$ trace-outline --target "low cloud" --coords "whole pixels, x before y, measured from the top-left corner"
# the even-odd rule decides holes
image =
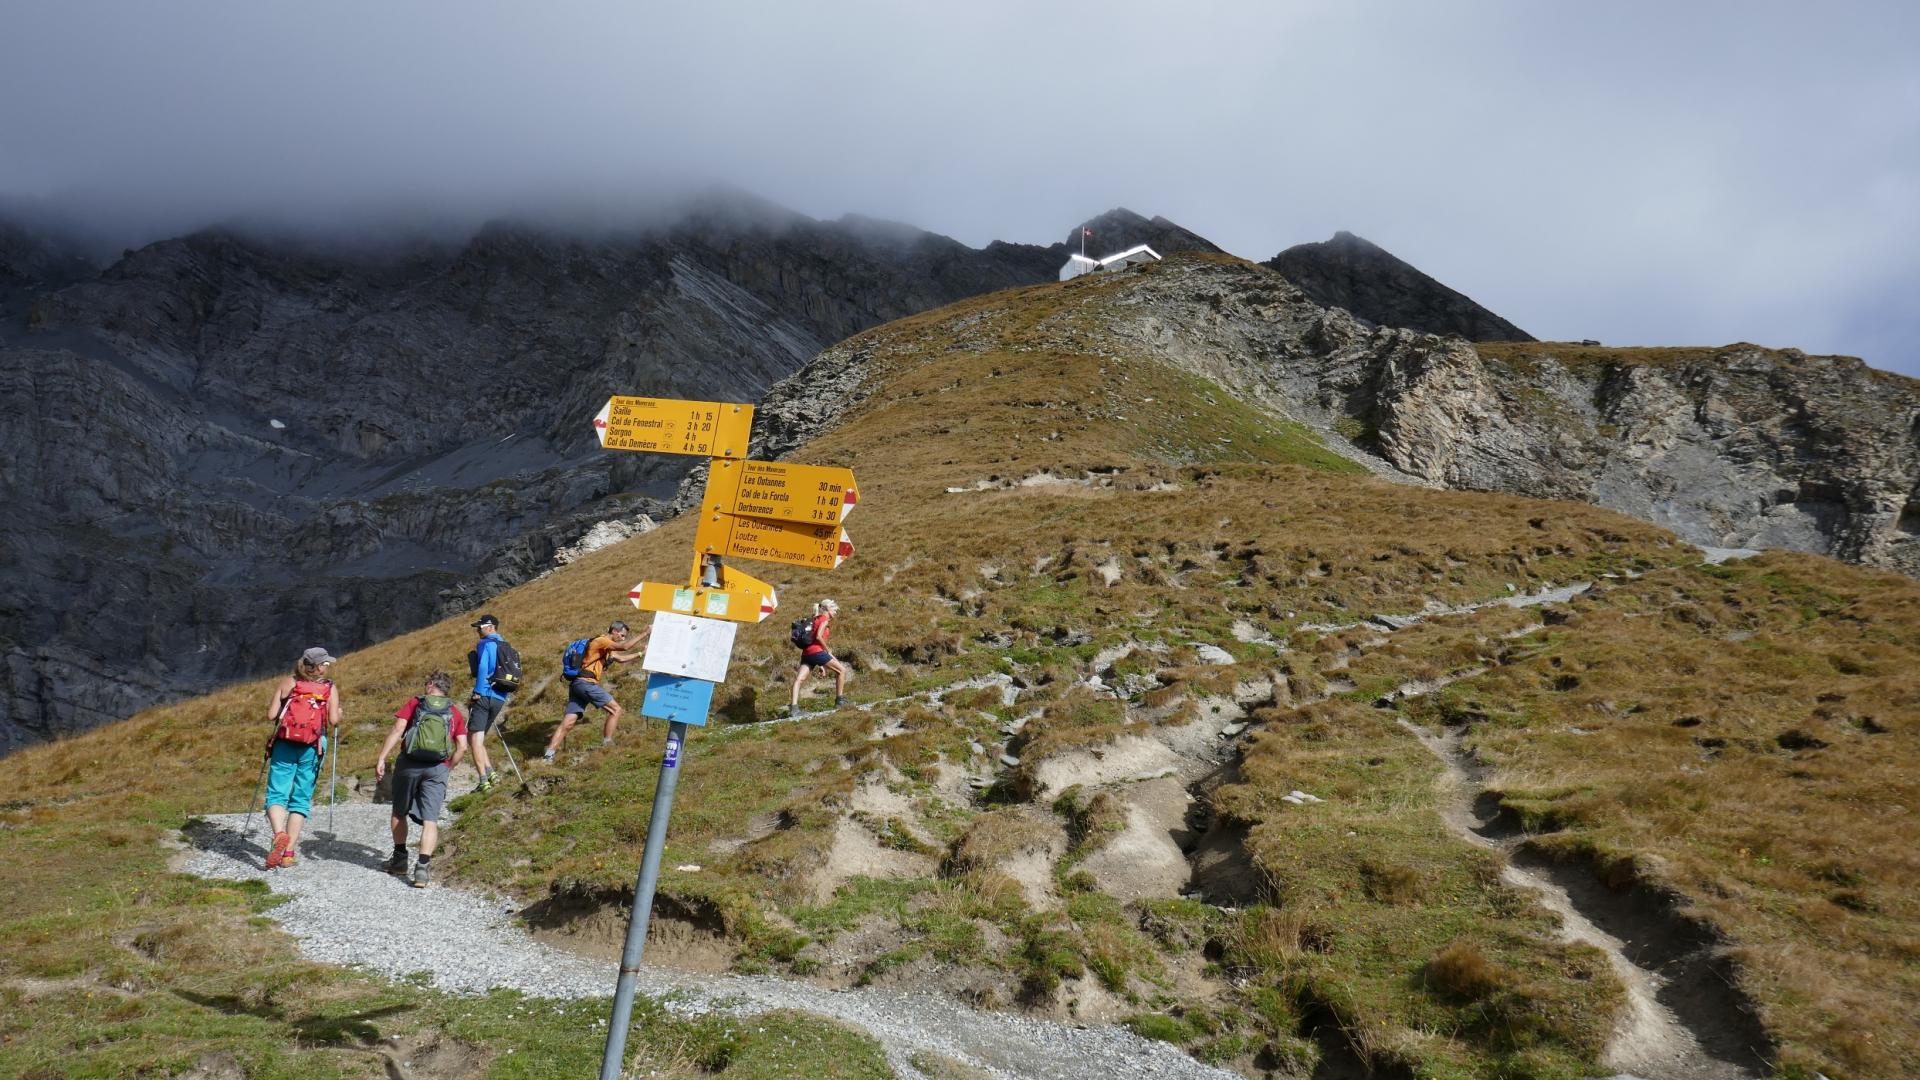
[[[1920,16],[1910,4],[1855,6],[1844,19],[1796,5],[1608,5],[1590,10],[1494,3],[1414,7],[1343,3],[1173,7],[1149,3],[737,5],[661,12],[654,5],[429,3],[114,5],[80,2],[13,12],[0,54],[0,198],[68,216],[120,246],[225,219],[276,221],[320,230],[423,212],[448,226],[540,206],[596,215],[646,212],[694,184],[730,183],[818,217],[855,212],[910,222],[978,245],[995,238],[1051,243],[1075,221],[1118,204],[1169,217],[1252,259],[1345,227],[1379,243],[1537,334],[1625,343],[1718,343],[1742,339],[1866,355],[1875,365],[1920,374],[1909,296],[1920,291],[1920,66],[1912,61]]]

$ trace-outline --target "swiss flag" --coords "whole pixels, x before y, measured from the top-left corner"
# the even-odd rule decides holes
[[[1083,237],[1090,237],[1093,235],[1092,230],[1088,227],[1083,227]]]

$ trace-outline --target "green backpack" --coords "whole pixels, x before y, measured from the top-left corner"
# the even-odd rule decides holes
[[[451,731],[453,703],[450,698],[440,695],[431,695],[419,700],[414,711],[413,720],[405,735],[405,752],[410,759],[427,762],[443,762],[452,756],[454,745]]]

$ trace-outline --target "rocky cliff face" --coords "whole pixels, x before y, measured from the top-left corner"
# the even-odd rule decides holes
[[[1229,257],[1188,255],[1123,272],[1107,282],[1066,283],[1067,312],[1019,332],[1025,347],[1164,356],[1284,416],[1316,427],[1330,445],[1382,473],[1414,483],[1593,502],[1653,521],[1702,546],[1800,549],[1920,576],[1920,382],[1870,368],[1855,358],[1815,356],[1742,344],[1710,349],[1614,349],[1554,343],[1483,344],[1365,323],[1339,308],[1324,307],[1281,275]],[[788,383],[769,394],[770,415],[830,418],[861,397],[865,337],[832,349],[808,368],[812,393]]]
[[[1291,246],[1265,263],[1301,288],[1309,298],[1324,306],[1339,307],[1372,324],[1463,337],[1471,341],[1530,341],[1535,340],[1516,326],[1370,242],[1344,230],[1328,241]]]
[[[1052,249],[1002,243],[978,252],[941,236],[858,218],[823,223],[767,207],[713,199],[672,226],[625,235],[579,236],[501,224],[462,242],[326,247],[215,230],[148,246],[96,274],[18,229],[0,236],[10,303],[0,306],[0,386],[9,402],[33,402],[0,416],[0,487],[9,508],[0,528],[0,751],[123,716],[158,700],[280,667],[310,643],[345,649],[412,628],[534,575],[598,521],[659,513],[689,464],[685,459],[599,452],[585,421],[611,393],[752,401],[830,342],[865,327],[975,293],[1052,277]]]

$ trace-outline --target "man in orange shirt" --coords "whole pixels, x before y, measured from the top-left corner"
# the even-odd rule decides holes
[[[571,681],[568,701],[559,726],[551,738],[543,757],[544,762],[551,763],[572,727],[591,705],[605,710],[602,747],[611,746],[622,708],[603,684],[606,663],[611,662],[625,663],[640,659],[651,629],[632,637],[625,622],[616,621],[610,624],[607,633],[589,640],[579,667],[581,673]]]

